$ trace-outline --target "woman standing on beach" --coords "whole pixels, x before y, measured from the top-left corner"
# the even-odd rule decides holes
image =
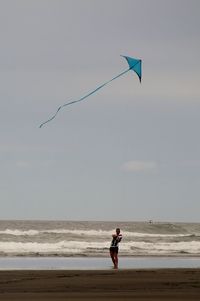
[[[119,250],[118,245],[119,243],[122,239],[122,234],[120,234],[120,228],[116,228],[116,234],[114,234],[112,235],[112,239],[110,249],[110,256],[114,265],[114,268],[117,269],[118,269],[118,248]]]

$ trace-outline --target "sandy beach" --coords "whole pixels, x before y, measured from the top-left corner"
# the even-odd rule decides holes
[[[138,270],[115,270],[87,271],[71,270],[29,271],[0,271],[0,300],[39,300],[43,301],[50,300],[72,300],[76,301],[83,300],[138,300],[142,301],[147,300],[191,300],[199,300],[200,296],[200,269],[162,269]]]

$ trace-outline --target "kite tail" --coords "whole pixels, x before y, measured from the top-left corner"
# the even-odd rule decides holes
[[[41,128],[42,128],[42,126],[51,121],[55,118],[60,110],[64,107],[81,101],[93,94],[108,84],[112,81],[123,75],[129,71],[130,69],[130,68],[126,70],[114,77],[110,80],[99,86],[97,88],[86,95],[77,100],[71,101],[64,104],[59,107],[54,115],[50,118],[44,122],[38,127]]]

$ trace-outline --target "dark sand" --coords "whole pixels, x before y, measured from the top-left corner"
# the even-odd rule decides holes
[[[57,271],[53,270],[43,271],[0,271],[0,300],[23,300],[35,300],[40,301],[55,300],[70,300],[74,301],[85,300],[93,300],[97,301],[102,300],[133,300],[137,301],[152,300],[171,300],[182,301],[187,300],[191,301],[196,300],[200,300],[200,269],[163,269],[139,270],[135,270],[77,271],[76,270],[70,271],[61,270]]]

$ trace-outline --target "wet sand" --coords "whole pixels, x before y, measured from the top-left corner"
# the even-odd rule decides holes
[[[153,300],[171,300],[182,301],[186,300],[191,301],[196,300],[200,300],[200,269],[162,269],[138,270],[101,270],[95,271],[61,270],[57,271],[53,270],[43,271],[34,270],[28,271],[0,271],[0,300],[3,301],[13,300],[17,301],[22,300],[35,300],[39,301],[56,300],[70,300],[74,301],[85,300],[123,300],[127,301],[132,300],[138,301]]]

